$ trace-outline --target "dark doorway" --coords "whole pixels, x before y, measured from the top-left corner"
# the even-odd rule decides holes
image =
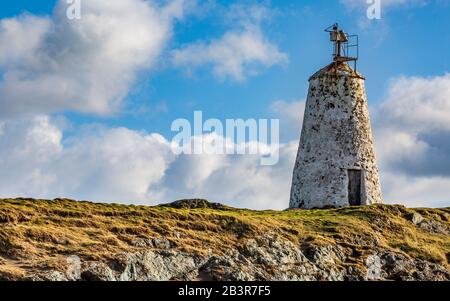
[[[362,171],[360,170],[348,170],[348,192],[349,202],[350,206],[358,206],[362,205],[361,194],[361,183]]]

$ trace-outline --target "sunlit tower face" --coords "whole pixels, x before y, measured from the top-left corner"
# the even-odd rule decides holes
[[[369,205],[382,202],[381,188],[372,136],[367,98],[365,90],[364,77],[356,71],[356,63],[358,56],[349,56],[349,47],[358,47],[357,36],[349,36],[335,24],[327,29],[334,48],[333,61],[310,77],[309,82],[309,90],[305,108],[302,131],[296,163],[294,168],[291,192],[290,208],[301,208],[305,209]],[[351,37],[356,37],[356,44],[351,46],[349,42]],[[349,60],[355,62],[355,68],[351,68],[348,64]]]

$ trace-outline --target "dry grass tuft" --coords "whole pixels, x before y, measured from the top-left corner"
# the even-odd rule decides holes
[[[450,249],[450,238],[448,234],[430,232],[415,225],[405,217],[412,212],[420,213],[425,219],[441,225],[448,231],[450,227],[450,209],[408,209],[402,206],[374,205],[376,206],[319,210],[255,211],[231,208],[198,200],[190,205],[188,201],[177,202],[172,207],[167,205],[154,207],[78,202],[66,199],[46,200],[20,199],[2,199],[0,203],[0,260],[0,272],[18,275],[22,272],[20,267],[8,264],[17,260],[24,262],[45,262],[49,265],[60,265],[60,257],[75,254],[87,260],[97,260],[101,258],[109,258],[120,252],[134,252],[140,249],[136,244],[136,240],[154,238],[163,236],[170,240],[177,250],[202,254],[212,252],[219,255],[225,253],[229,248],[238,247],[244,240],[271,232],[282,236],[298,244],[339,244],[353,248],[356,255],[362,254],[371,248],[388,249],[413,257],[448,264]]]

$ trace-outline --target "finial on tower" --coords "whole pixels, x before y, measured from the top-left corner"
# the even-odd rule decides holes
[[[336,63],[341,62],[346,62],[353,61],[355,72],[356,70],[356,63],[359,57],[359,42],[358,35],[349,35],[339,28],[338,22],[326,29],[324,30],[330,33],[330,41],[334,43],[333,55],[333,59]],[[350,56],[350,50],[356,55]]]

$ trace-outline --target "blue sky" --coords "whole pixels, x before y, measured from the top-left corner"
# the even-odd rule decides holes
[[[330,61],[330,45],[323,29],[337,21],[348,32],[360,35],[360,57],[358,69],[367,77],[366,88],[371,106],[382,100],[390,79],[399,76],[435,76],[444,74],[449,68],[450,39],[448,32],[450,25],[450,7],[448,1],[428,1],[427,5],[408,4],[383,7],[381,20],[366,21],[366,7],[354,8],[345,5],[339,1],[287,1],[242,1],[246,3],[263,3],[273,12],[270,21],[263,23],[264,32],[269,39],[278,45],[279,49],[290,57],[288,63],[266,69],[258,70],[258,75],[248,78],[243,82],[227,79],[216,79],[205,67],[195,71],[192,77],[188,76],[181,70],[167,66],[141,73],[125,104],[126,110],[107,118],[71,112],[67,114],[71,121],[78,124],[98,122],[112,126],[124,126],[134,129],[159,132],[170,137],[170,123],[177,118],[192,118],[193,109],[203,110],[205,117],[223,118],[250,118],[273,117],[269,109],[271,102],[278,100],[293,101],[306,97],[308,77]],[[221,36],[227,28],[218,11],[212,10],[176,25],[174,38],[169,44],[174,47],[199,40],[210,40]],[[56,2],[48,0],[32,1],[19,0],[15,1],[2,1],[0,17],[13,17],[23,13],[42,15],[51,15]],[[137,115],[131,111],[144,107],[144,113]],[[229,7],[232,1],[218,1],[222,6]]]
[[[410,206],[448,206],[450,202],[450,65],[450,0],[381,0],[382,16],[381,20],[368,20],[366,0],[264,1],[124,0],[82,0],[82,17],[79,21],[66,19],[66,0],[17,0],[0,2],[0,169],[0,197],[20,196],[49,198],[66,197],[99,201],[153,204],[183,198],[206,198],[240,207],[284,209],[288,204],[290,184],[310,76],[331,61],[331,45],[324,29],[337,21],[348,33],[360,36],[360,57],[358,69],[365,77],[384,198],[387,203],[400,203]],[[260,166],[258,158],[246,157],[175,156],[171,147],[171,123],[178,118],[192,119],[195,110],[203,111],[204,118],[281,118],[280,164],[270,167]]]

